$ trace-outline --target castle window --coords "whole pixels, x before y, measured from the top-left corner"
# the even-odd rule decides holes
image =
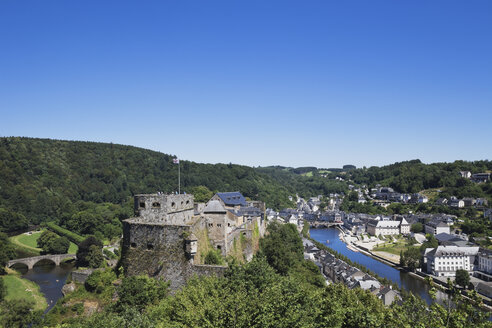
[[[221,227],[223,225],[221,224],[217,224],[217,227]]]
[[[139,205],[140,208],[145,208],[145,202],[140,202]]]
[[[152,250],[154,248],[153,244],[149,243],[147,245],[147,249],[150,250]]]
[[[185,204],[183,203],[185,202],[181,201],[181,205]]]
[[[217,245],[217,249],[220,250],[221,249],[221,245]]]
[[[173,209],[176,205],[175,202],[172,202],[171,206],[172,206]]]
[[[190,202],[188,199],[186,202],[186,204],[187,206]]]
[[[161,207],[160,203],[156,202],[154,202],[153,204],[152,202],[152,207],[155,208],[160,208]]]
[[[213,223],[209,223],[208,225],[209,227],[213,227]]]
[[[136,243],[133,242],[133,244],[132,242],[130,246],[133,248],[137,247],[136,246]]]

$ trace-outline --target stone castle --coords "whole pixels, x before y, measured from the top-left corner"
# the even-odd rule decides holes
[[[223,256],[239,256],[246,260],[252,259],[255,249],[255,243],[265,232],[264,209],[264,204],[260,202],[249,202],[238,192],[231,193],[217,193],[207,204],[194,204],[193,195],[183,194],[143,194],[134,196],[135,217],[123,221],[123,231],[122,264],[127,275],[146,274],[150,276],[170,281],[170,288],[174,290],[180,287],[190,278],[195,275],[222,275],[226,266],[203,265],[204,250],[216,249],[220,251]]]

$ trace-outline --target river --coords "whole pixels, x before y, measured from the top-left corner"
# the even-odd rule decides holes
[[[380,276],[390,280],[397,284],[400,288],[411,292],[416,295],[418,295],[429,304],[433,301],[428,293],[430,288],[424,281],[413,276],[405,272],[400,271],[388,265],[374,259],[359,252],[355,252],[347,248],[347,246],[340,238],[338,230],[333,228],[323,229],[315,229],[314,228],[310,229],[310,237],[320,242],[343,255],[347,257],[354,262],[358,263],[366,267]],[[447,294],[437,290],[436,299],[441,305],[447,301]]]
[[[40,286],[40,290],[47,300],[48,306],[44,313],[46,313],[55,305],[59,298],[63,297],[61,290],[74,266],[74,263],[62,263],[59,267],[52,264],[35,265],[33,269],[28,270],[24,267],[16,268],[21,273],[23,278],[33,281]]]

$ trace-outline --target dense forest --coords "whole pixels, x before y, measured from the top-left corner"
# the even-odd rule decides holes
[[[85,235],[100,231],[108,238],[121,234],[119,221],[132,215],[132,196],[139,193],[174,192],[178,189],[178,172],[177,165],[173,163],[173,156],[154,151],[128,146],[103,143],[9,137],[0,139],[0,229],[8,232],[26,228],[28,224],[39,224],[50,220],[72,231]],[[230,164],[203,164],[181,160],[181,189],[186,192],[195,194],[200,202],[218,191],[240,191],[247,197],[264,201],[271,207],[278,209],[294,205],[287,197],[296,193],[306,196],[344,190],[346,185],[324,181],[318,178],[308,178],[289,172],[284,176],[280,176],[245,166]]]

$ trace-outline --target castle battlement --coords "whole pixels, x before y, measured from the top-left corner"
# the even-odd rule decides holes
[[[174,225],[189,225],[194,213],[194,199],[193,195],[185,194],[140,194],[134,196],[134,208],[136,217],[131,220],[144,223],[158,223]]]

